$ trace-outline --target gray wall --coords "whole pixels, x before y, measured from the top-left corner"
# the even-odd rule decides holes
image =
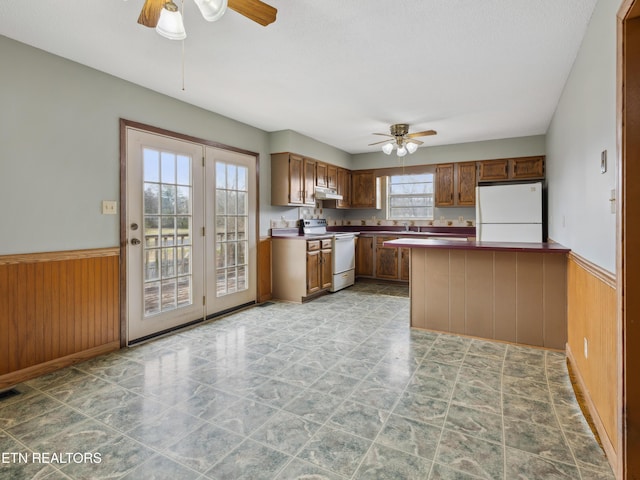
[[[600,0],[595,9],[587,31],[558,105],[547,134],[547,175],[549,190],[549,237],[569,247],[579,255],[612,272],[616,271],[616,217],[610,210],[610,190],[616,188],[616,15],[621,0]],[[600,174],[600,155],[603,150],[608,150],[608,172]]]
[[[414,154],[399,158],[394,153],[387,155],[381,151],[370,153],[353,155],[352,169],[361,169],[395,167],[401,165],[403,157],[405,166],[469,161],[526,156],[545,155],[545,135],[534,136],[512,138],[429,147],[420,147]],[[429,141],[427,136],[425,143]]]
[[[395,167],[403,164],[403,158],[405,166],[484,160],[502,158],[545,155],[545,135],[540,135],[459,144],[419,148],[414,154],[399,158],[394,153],[387,155],[380,151],[372,153],[353,155],[352,169],[362,169]],[[466,220],[475,219],[475,209],[467,207],[448,207],[444,208],[436,208],[434,218],[437,220],[443,217],[448,220],[456,221],[460,216]],[[370,210],[364,209],[349,211],[344,214],[344,219],[370,219],[374,215],[378,218],[385,218],[385,210]]]
[[[119,245],[119,216],[101,215],[101,200],[119,200],[119,119],[123,118],[260,153],[260,175],[261,233],[266,234],[269,227],[269,218],[276,214],[270,205],[270,180],[269,135],[263,131],[165,96],[103,73],[0,36],[0,56],[3,66],[0,78],[0,154],[0,254],[5,254],[110,247]]]

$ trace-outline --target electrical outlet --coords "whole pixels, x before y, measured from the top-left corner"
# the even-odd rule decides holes
[[[115,201],[109,201],[103,200],[102,203],[102,214],[107,215],[116,215],[117,213],[117,202]]]
[[[584,337],[584,356],[586,360],[588,357],[588,341],[586,337]]]
[[[463,216],[459,216],[458,218],[458,222],[461,223],[463,223],[464,219],[464,217]]]

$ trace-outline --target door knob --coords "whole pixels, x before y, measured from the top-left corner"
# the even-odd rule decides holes
[[[131,244],[134,245],[139,245],[141,243],[139,239],[135,238],[131,239]]]
[[[136,230],[138,229],[138,224],[136,223],[132,223],[130,226],[131,230],[135,231]]]

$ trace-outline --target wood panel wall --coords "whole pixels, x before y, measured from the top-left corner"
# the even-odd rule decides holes
[[[119,348],[120,331],[119,316],[119,248],[39,254],[0,256],[0,389],[4,388],[72,363]]]
[[[617,300],[614,276],[576,255],[572,253],[568,259],[568,337],[567,352],[569,360],[578,380],[578,386],[581,390],[607,455],[615,472],[617,459],[616,448],[618,439],[617,416],[618,395],[617,380]],[[588,351],[585,357],[584,339],[588,341]]]
[[[567,336],[566,329],[566,255],[555,253],[531,253],[445,249],[413,248],[411,252],[411,324],[415,327],[564,350]]]

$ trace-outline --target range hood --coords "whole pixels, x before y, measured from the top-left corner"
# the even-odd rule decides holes
[[[342,200],[343,196],[338,194],[336,189],[321,187],[315,187],[315,200]]]

